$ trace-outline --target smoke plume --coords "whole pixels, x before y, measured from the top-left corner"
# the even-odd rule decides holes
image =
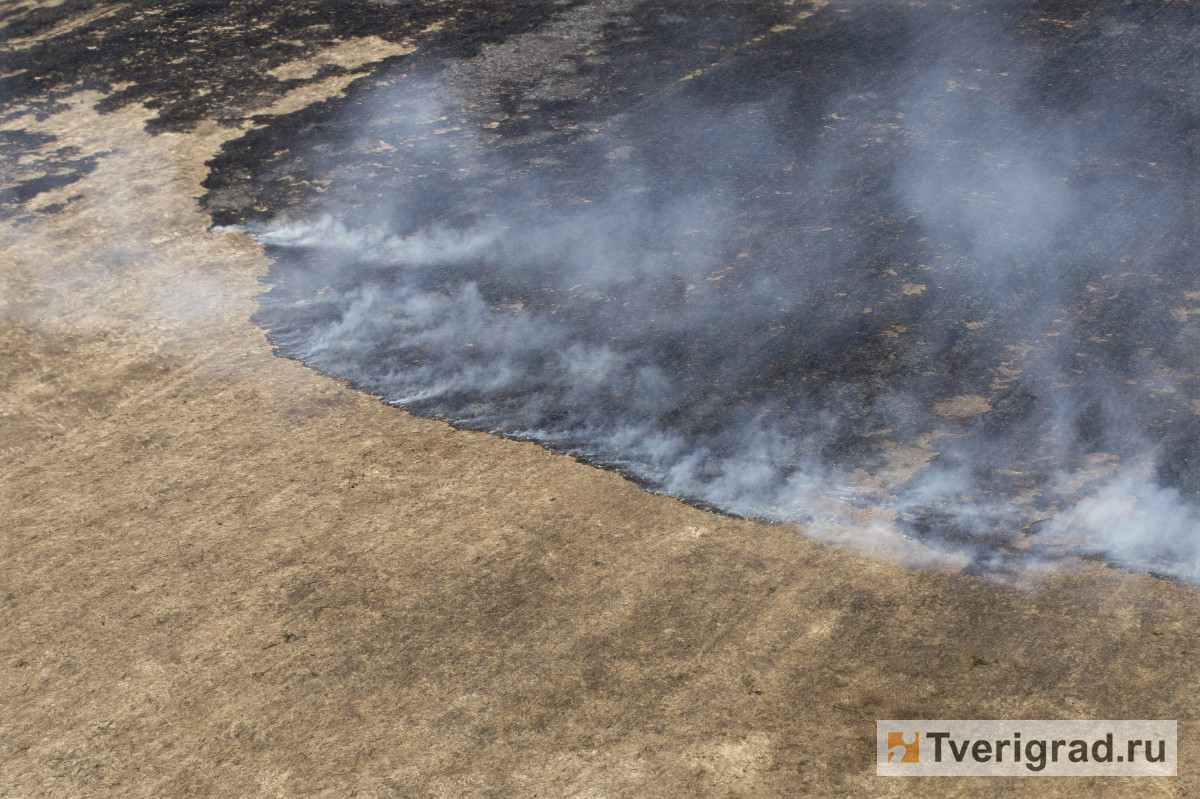
[[[900,533],[930,549],[963,556],[974,570],[1000,572],[1064,556],[1087,556],[1190,580],[1200,579],[1200,393],[1196,384],[1200,299],[1196,260],[1197,35],[1182,11],[1150,2],[1098,7],[1069,23],[1039,17],[1041,6],[986,3],[921,8],[864,2],[833,4],[791,27],[745,18],[666,41],[662,68],[626,74],[601,51],[596,66],[578,56],[589,37],[634,23],[619,15],[589,29],[567,14],[556,23],[579,41],[523,54],[530,85],[488,84],[506,52],[485,52],[478,61],[414,65],[381,78],[341,121],[338,141],[313,137],[305,145],[324,191],[297,207],[247,227],[276,258],[258,317],[280,352],[419,414],[548,446],[621,471],[649,488],[730,513],[822,529],[837,506],[885,510]],[[703,67],[670,69],[670,55],[705,37],[738,44]],[[864,527],[858,545],[871,548],[875,534]]]

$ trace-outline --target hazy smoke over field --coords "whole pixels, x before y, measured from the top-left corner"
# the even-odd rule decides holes
[[[628,473],[652,488],[739,515],[817,523],[851,505],[893,512],[895,529],[933,549],[966,555],[975,569],[1005,569],[1059,554],[1097,555],[1136,568],[1200,580],[1200,393],[1195,382],[1200,339],[1200,280],[1195,259],[1198,91],[1195,30],[1132,5],[1091,16],[1068,35],[1030,14],[898,10],[892,4],[851,4],[848,13],[823,12],[796,31],[755,40],[740,53],[683,81],[655,75],[603,112],[535,95],[501,114],[481,98],[478,76],[447,68],[385,81],[328,162],[329,199],[252,229],[278,259],[259,317],[282,352],[408,408],[465,426],[538,441]]]

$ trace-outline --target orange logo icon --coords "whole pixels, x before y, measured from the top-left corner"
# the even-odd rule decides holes
[[[915,732],[888,732],[887,745],[888,749],[887,762],[892,763],[919,763],[919,734]]]

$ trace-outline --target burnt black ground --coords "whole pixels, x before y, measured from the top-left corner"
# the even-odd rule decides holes
[[[338,111],[338,135],[313,125],[266,165],[259,191],[284,197],[295,174],[330,180],[323,197],[287,200],[293,217],[331,209],[348,226],[378,223],[379,207],[395,208],[396,233],[410,235],[437,224],[464,229],[491,217],[534,230],[561,207],[605,207],[616,194],[635,193],[648,220],[617,232],[581,212],[598,236],[630,237],[613,245],[617,260],[652,251],[664,266],[650,278],[577,297],[554,272],[587,239],[553,242],[548,255],[506,250],[503,258],[522,262],[516,273],[490,259],[452,264],[418,279],[401,265],[317,250],[281,250],[260,318],[282,351],[416,410],[472,427],[537,438],[701,503],[767,518],[806,518],[774,504],[777,485],[814,467],[873,472],[885,463],[889,444],[942,435],[933,462],[892,495],[911,533],[938,546],[978,549],[984,563],[1077,497],[1055,482],[1100,457],[1152,458],[1160,486],[1200,497],[1196,458],[1195,329],[1172,316],[1195,288],[1195,125],[1193,21],[1188,9],[1149,3],[1095,6],[986,4],[912,7],[851,3],[824,9],[796,29],[768,34],[775,21],[729,5],[683,18],[646,3],[615,19],[567,77],[578,91],[566,100],[547,90],[546,66],[478,88],[456,122],[471,131],[498,110],[507,115],[465,179],[451,150],[439,148],[388,159],[359,151],[348,132],[403,148],[416,131],[376,121],[382,97],[462,82],[456,61],[414,61],[363,86]],[[475,283],[493,310],[516,303],[569,329],[564,342],[477,350],[469,335],[440,351],[406,344],[402,321],[341,343],[334,354],[312,352],[312,332],[346,319],[349,299],[363,286],[450,292]],[[934,173],[952,205],[989,190],[992,172],[958,174],[959,166],[1029,158],[1039,171],[1029,211],[1003,205],[1027,201],[1002,172],[997,211],[975,230],[972,217],[913,204],[903,185],[921,136],[933,136]],[[555,355],[573,341],[606,346],[668,374],[672,385],[660,396],[628,380],[602,385],[581,400],[575,384],[556,375]],[[526,379],[517,389],[471,387],[410,401],[392,379],[398,365],[453,370],[513,354]],[[712,288],[680,257],[656,215],[693,196],[718,197],[690,220],[727,274]],[[651,455],[623,450],[608,431],[645,422],[645,430],[680,435],[709,463],[681,485]],[[768,459],[777,481],[730,494],[726,466],[754,448],[745,431],[765,418],[782,444]],[[990,411],[948,421],[930,411],[960,395],[987,398]],[[1074,199],[1063,219],[1044,221],[1056,205],[1035,195],[1061,179]],[[960,82],[965,96],[944,107],[926,93],[932,76]],[[252,215],[222,206],[221,164],[212,182],[218,221],[243,221]],[[614,170],[608,160],[623,145],[635,151],[636,170]],[[930,475],[951,474],[962,484],[929,492]],[[716,63],[689,82],[677,77]],[[1004,503],[1032,491],[1024,507]]]
[[[517,305],[577,344],[601,346],[666,373],[671,388],[645,397],[635,380],[601,385],[583,409],[572,381],[556,373],[554,342],[511,351],[527,380],[499,391],[468,387],[406,406],[462,425],[540,439],[699,502],[751,515],[774,515],[697,490],[673,489],[660,470],[594,433],[612,419],[678,434],[716,463],[746,455],[745,428],[765,421],[784,443],[769,465],[781,481],[818,465],[840,472],[883,469],[890,447],[939,436],[931,465],[875,500],[898,503],[911,534],[936,543],[997,551],[1076,498],[1053,483],[1099,456],[1150,457],[1158,484],[1200,500],[1197,331],[1184,293],[1200,290],[1195,264],[1197,138],[1195,12],[1187,3],[834,3],[787,30],[794,8],[753,3],[599,3],[467,4],[413,56],[396,58],[334,100],[271,120],[230,143],[213,163],[203,203],[220,226],[332,212],[347,226],[378,225],[386,207],[400,236],[502,218],[511,229],[536,228],[561,210],[602,206],[632,194],[647,215],[614,248],[617,257],[644,250],[666,265],[649,278],[573,294],[556,273],[570,236],[500,269],[492,256],[397,275],[398,264],[321,248],[278,248],[259,316],[281,352],[393,400],[395,369],[429,365],[449,371],[496,356],[464,337],[447,350],[406,343],[403,320],[384,321],[323,357],[311,349],[313,333],[347,316],[347,299],[365,287],[451,293],[473,282],[491,312]],[[12,56],[3,92],[53,103],[58,90],[131,83],[104,106],[155,98],[154,130],[183,129],[206,117],[238,122],[297,82],[273,80],[265,70],[343,37],[370,35],[404,41],[442,13],[435,3],[131,4],[46,47]],[[1000,207],[986,242],[954,212],[915,206],[903,190],[911,157],[928,164],[930,141],[952,207],[981,185],[977,174],[959,177],[956,165],[1002,162],[1008,153],[1045,155],[1044,170],[1083,200],[1056,228],[1032,213]],[[380,119],[381,98],[394,98],[400,116],[428,91],[448,93],[455,152],[473,152],[467,174],[446,148],[414,149],[415,126]],[[712,283],[655,236],[682,196],[710,199],[690,220],[722,275]],[[77,9],[71,3],[10,21],[6,36],[35,34]],[[923,482],[931,470],[964,476],[964,486],[924,501]],[[960,396],[984,397],[991,410],[947,418],[933,409]],[[929,97],[931,75],[962,85],[950,112]],[[960,506],[982,501],[1012,511],[965,523]],[[536,38],[564,19],[581,20],[574,39]],[[631,149],[638,168],[613,170],[613,151]],[[206,28],[236,22],[233,37],[204,37]]]
[[[135,102],[157,111],[147,128],[152,131],[187,130],[204,120],[236,126],[288,90],[349,71],[335,64],[322,65],[310,78],[281,80],[267,73],[274,67],[309,56],[341,40],[374,35],[388,41],[403,42],[433,23],[446,21],[447,9],[439,2],[151,2],[99,3],[88,0],[66,0],[53,6],[28,8],[8,6],[0,10],[0,81],[0,114],[5,119],[18,107],[44,115],[60,108],[63,97],[84,88],[106,93],[98,109],[113,110]],[[482,45],[541,25],[555,9],[571,5],[566,3],[456,3],[453,23],[423,39],[427,51],[468,58]],[[306,121],[292,118],[277,121],[268,139],[274,145],[314,122],[323,111],[309,108]],[[23,201],[64,183],[63,177],[23,183],[13,201]],[[65,170],[62,159],[41,159],[38,165],[59,175],[86,175],[87,162]],[[259,148],[267,139],[251,135],[238,147],[246,156],[265,155]],[[230,170],[234,178],[257,183],[262,168]],[[5,141],[6,164],[18,157],[19,141]],[[0,213],[16,213],[6,195]],[[77,25],[81,13],[89,21]]]

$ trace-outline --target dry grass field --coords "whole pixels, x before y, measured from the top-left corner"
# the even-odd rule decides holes
[[[0,230],[0,789],[1,797],[677,797],[1199,796],[1200,610],[1196,588],[1089,563],[1031,577],[1020,585],[901,565],[879,554],[818,544],[801,529],[734,520],[642,491],[622,478],[541,449],[413,417],[273,354],[263,332],[249,322],[267,259],[250,237],[212,233],[198,202],[209,161],[240,128],[203,121],[186,130],[147,133],[151,112],[138,103],[100,114],[101,93],[81,87],[48,109],[9,108],[2,131],[49,135],[95,166],[72,182],[31,198]],[[1177,779],[884,780],[873,776],[876,718],[1178,718],[1181,772]],[[284,113],[342,90],[349,78],[336,74],[286,93],[258,113]],[[325,57],[362,63],[397,54],[394,44],[367,41]],[[6,174],[6,182],[27,178],[37,159]]]

